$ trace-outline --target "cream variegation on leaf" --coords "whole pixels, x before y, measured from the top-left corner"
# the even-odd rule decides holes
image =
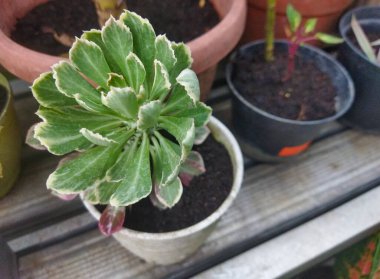
[[[101,219],[108,220],[122,209],[150,195],[163,208],[170,208],[178,202],[182,193],[182,183],[179,176],[180,172],[190,170],[190,175],[196,175],[204,171],[198,155],[191,152],[195,139],[198,144],[207,137],[209,130],[204,128],[210,117],[211,109],[199,101],[199,85],[196,75],[190,68],[192,61],[188,47],[184,44],[170,42],[164,35],[156,36],[150,23],[133,12],[125,11],[118,20],[110,18],[102,29],[86,31],[81,37],[77,38],[70,51],[70,62],[61,62],[53,66],[51,72],[45,73],[35,80],[31,90],[40,105],[37,114],[43,121],[34,126],[28,134],[28,142],[33,146],[39,148],[44,147],[53,154],[64,155],[79,151],[79,155],[64,161],[48,178],[47,187],[57,195],[70,196],[82,194],[83,198],[94,204],[106,204],[114,208],[108,209],[109,216]],[[189,161],[192,167],[184,167]],[[117,226],[104,226],[109,229]]]

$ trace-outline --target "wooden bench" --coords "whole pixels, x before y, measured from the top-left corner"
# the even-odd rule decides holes
[[[221,220],[216,230],[197,253],[183,263],[169,266],[156,266],[139,259],[120,246],[116,240],[102,236],[97,229],[97,223],[84,208],[79,199],[64,203],[48,193],[45,184],[47,177],[55,168],[59,159],[47,153],[24,146],[23,151],[21,175],[14,189],[4,198],[0,200],[0,234],[8,243],[18,258],[20,278],[187,278],[194,275],[203,278],[272,278],[292,275],[326,259],[354,241],[380,228],[380,170],[380,137],[363,134],[333,123],[308,151],[293,163],[272,165],[245,159],[245,177],[242,189],[233,206]],[[34,114],[37,109],[37,105],[25,83],[13,80],[12,85],[15,91],[16,105],[24,135],[28,127],[39,120]],[[213,106],[215,115],[227,124],[230,117],[230,95],[224,79],[216,80],[209,104]]]

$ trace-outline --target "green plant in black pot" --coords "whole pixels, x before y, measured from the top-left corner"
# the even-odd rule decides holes
[[[338,60],[343,64],[350,74],[355,84],[356,96],[355,101],[352,107],[344,117],[344,122],[355,128],[360,130],[378,134],[380,131],[380,112],[378,106],[380,99],[379,89],[380,87],[380,64],[377,59],[379,51],[378,41],[380,38],[380,7],[373,6],[371,7],[363,7],[352,10],[345,14],[340,21],[339,28],[341,35],[345,41],[339,49]],[[370,45],[371,42],[376,45]],[[364,38],[367,37],[368,41]]]
[[[351,22],[351,26],[352,30],[355,35],[355,38],[361,49],[365,54],[370,61],[374,63],[380,63],[380,38],[379,38],[372,42],[370,40],[365,33],[363,29],[358,21],[354,15],[353,14]]]
[[[341,43],[341,39],[327,34],[314,32],[316,20],[311,18],[302,25],[302,17],[290,4],[287,9],[288,24],[285,29],[289,39],[274,41],[274,48],[268,47],[268,41],[257,41],[243,46],[232,56],[231,61],[227,68],[227,78],[229,86],[234,94],[233,109],[233,124],[244,150],[248,155],[262,160],[273,161],[284,161],[304,151],[314,139],[320,135],[326,124],[336,119],[345,113],[353,101],[353,86],[350,78],[342,66],[331,57],[319,49],[304,44],[310,41],[320,40],[326,43]],[[273,59],[268,59],[268,50],[273,49]]]
[[[376,54],[378,47],[374,46],[370,46],[366,47],[364,39],[365,36],[369,38],[369,42],[376,42],[380,37],[380,7],[360,7],[346,13],[339,22],[339,30],[345,42],[341,45],[338,55],[338,59],[345,67],[350,74],[355,84],[356,96],[355,101],[352,107],[344,117],[344,122],[355,128],[364,131],[378,134],[380,131],[380,113],[378,104],[380,103],[380,65],[376,60]],[[363,29],[363,33],[358,29]],[[364,51],[360,48],[364,46]]]

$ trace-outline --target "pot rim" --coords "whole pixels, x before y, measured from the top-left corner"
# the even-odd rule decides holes
[[[0,121],[4,119],[7,109],[10,105],[11,99],[11,89],[8,81],[5,77],[5,76],[0,73],[0,86],[4,87],[6,92],[5,97],[6,95],[6,101],[3,108],[0,110]]]
[[[321,119],[304,121],[298,120],[294,120],[285,118],[271,114],[261,109],[247,101],[239,92],[235,86],[232,80],[232,60],[237,54],[241,49],[245,49],[256,46],[264,44],[266,40],[258,40],[246,44],[242,46],[236,51],[231,55],[226,69],[226,77],[228,85],[233,94],[244,104],[252,110],[266,117],[286,124],[290,124],[304,126],[309,126],[322,124],[334,121],[346,113],[351,106],[354,100],[354,85],[352,80],[345,68],[337,61],[329,55],[318,48],[310,45],[304,45],[300,47],[316,53],[337,66],[337,68],[341,71],[347,82],[349,90],[348,91],[349,96],[346,105],[341,107],[334,115]],[[288,44],[287,40],[275,40],[275,45],[281,45]]]
[[[230,9],[220,21],[212,28],[198,37],[186,43],[191,50],[193,58],[200,53],[208,59],[197,60],[191,67],[198,73],[203,72],[211,66],[215,65],[233,49],[239,41],[244,31],[246,15],[247,13],[247,5],[246,0],[231,0],[232,2]],[[236,32],[228,41],[224,40],[226,32]],[[235,26],[239,26],[241,24],[241,28],[237,30],[233,30]],[[220,41],[223,43],[215,43]],[[215,6],[214,9],[218,12]],[[206,51],[207,55],[204,54]]]
[[[233,166],[233,184],[229,194],[222,204],[220,205],[218,209],[206,218],[195,224],[186,228],[170,232],[160,233],[154,233],[142,232],[126,228],[124,228],[115,234],[128,235],[140,239],[161,240],[165,240],[178,238],[182,238],[195,233],[201,231],[215,222],[227,211],[236,197],[242,184],[244,167],[242,153],[236,139],[226,126],[219,120],[212,116],[208,125],[212,131],[212,134],[216,133],[215,138],[218,141],[223,144],[229,153],[229,156],[232,162],[235,162],[235,166]],[[82,201],[90,213],[96,220],[100,220],[100,212],[95,207],[95,206],[83,200],[81,195]],[[221,133],[222,138],[219,137]]]
[[[206,32],[185,44],[191,49],[192,57],[201,55],[207,59],[195,59],[191,68],[197,73],[201,73],[211,67],[214,66],[234,48],[243,33],[247,9],[246,0],[229,0],[232,1],[231,7],[224,17],[220,20],[218,24]],[[17,43],[5,34],[2,28],[0,28],[0,58],[0,63],[11,72],[24,80],[31,82],[42,73],[50,70],[50,67],[62,60],[68,60],[62,57],[46,54],[42,52],[36,51],[23,46]],[[215,44],[215,41],[224,40],[226,32],[232,32],[235,27],[241,27],[235,30],[230,40],[225,40],[221,43]],[[16,64],[10,62],[7,57],[14,57],[18,63]],[[29,63],[22,63],[27,58]],[[209,47],[213,44],[213,48]]]
[[[352,22],[349,20],[353,14],[359,12],[369,10],[374,11],[372,10],[376,9],[380,11],[380,6],[363,6],[365,7],[360,7],[353,9],[349,11],[343,15],[339,22],[339,30],[340,34],[344,39],[345,42],[353,52],[357,55],[358,55],[369,63],[378,68],[380,68],[380,64],[378,63],[373,62],[370,60],[368,58],[361,50],[362,49],[358,49],[348,37],[347,34],[349,30],[353,30],[352,29],[350,25],[351,24],[345,25],[343,21]],[[375,19],[371,17],[370,17],[367,19]],[[380,18],[376,20],[380,22]],[[360,21],[360,19],[357,20]]]
[[[308,8],[306,13],[299,6],[298,9],[303,17],[307,18],[314,17],[322,17],[334,15],[340,13],[346,9],[352,4],[354,0],[345,0],[344,2],[342,1],[339,3],[332,6],[330,5],[323,9],[318,9],[311,12],[308,10],[311,8]],[[276,13],[282,16],[286,16],[286,5],[290,2],[296,7],[302,4],[303,0],[294,0],[292,1],[278,1],[276,11]],[[248,5],[266,11],[266,0],[248,0]],[[323,5],[330,4],[330,0],[326,0],[324,1],[317,1],[320,2],[324,2]],[[321,3],[317,3],[320,5],[321,7]]]

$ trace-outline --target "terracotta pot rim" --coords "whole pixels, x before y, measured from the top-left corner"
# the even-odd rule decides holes
[[[347,3],[341,3],[340,5],[336,5],[334,9],[328,8],[330,9],[325,9],[322,11],[316,10],[315,13],[302,13],[303,18],[304,17],[322,17],[329,16],[340,13],[341,11],[346,9],[347,8],[352,4],[354,0],[349,0],[351,1],[347,1]],[[255,9],[259,9],[265,11],[266,9],[264,4],[260,3],[259,4],[257,0],[248,0],[248,6]],[[286,11],[281,9],[280,12],[278,9],[276,12],[277,14],[282,16],[286,15]]]
[[[197,57],[198,53],[202,53],[202,56],[212,56],[211,62],[206,65],[202,60],[194,59],[193,69],[198,73],[202,72],[211,66],[215,65],[236,46],[244,30],[244,26],[247,10],[246,0],[233,0],[232,4],[228,12],[219,23],[207,32],[196,38],[186,43],[190,48],[194,56]],[[227,48],[225,44],[220,44],[219,41],[222,41],[226,33],[235,31],[235,26],[240,24],[235,21],[241,21],[242,25],[242,29],[237,31],[233,39],[229,42]]]
[[[192,69],[197,73],[201,73],[210,67],[215,65],[229,53],[235,46],[238,42],[244,30],[244,26],[246,13],[246,0],[229,0],[232,1],[231,7],[228,12],[220,22],[212,29],[193,40],[187,43],[191,50],[194,61]],[[32,82],[36,77],[36,72],[43,72],[48,71],[48,67],[53,65],[64,59],[64,58],[43,53],[25,47],[17,43],[5,34],[3,29],[0,29],[0,54],[0,64],[3,64],[10,72],[27,81]],[[232,35],[228,42],[219,43],[229,31]],[[13,61],[9,61],[9,57],[20,61],[17,64]],[[198,58],[199,56],[208,58],[206,59]],[[24,62],[21,66],[21,61]]]
[[[211,117],[209,125],[212,130],[214,130],[218,137],[218,133],[223,135],[224,139],[221,139],[221,142],[229,152],[230,159],[232,160],[234,166],[233,171],[233,184],[229,194],[220,206],[210,215],[201,221],[191,226],[176,231],[161,233],[152,233],[142,232],[126,228],[124,228],[116,234],[129,235],[139,239],[164,240],[182,238],[201,231],[216,222],[228,209],[232,204],[240,190],[243,179],[243,157],[238,143],[233,135],[225,125],[214,117]],[[87,209],[95,219],[100,220],[100,213],[95,207],[95,206],[82,199],[84,204]]]

